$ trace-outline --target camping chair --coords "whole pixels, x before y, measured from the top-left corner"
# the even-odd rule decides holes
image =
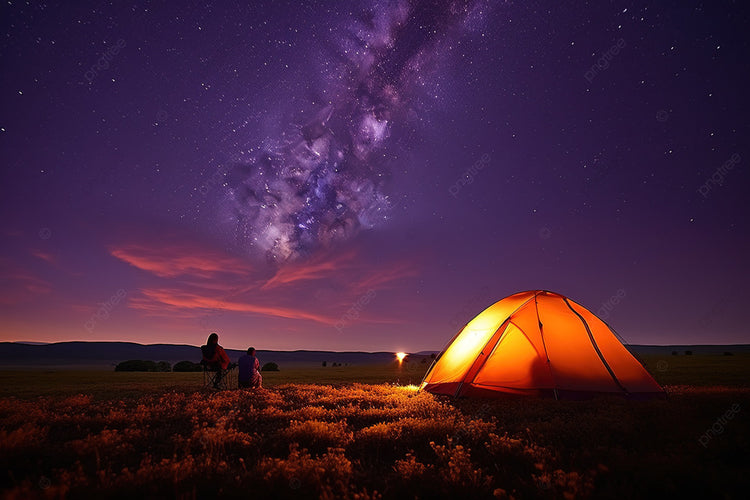
[[[200,363],[203,368],[203,382],[204,388],[213,388],[222,390],[227,389],[233,389],[238,387],[237,380],[237,374],[235,369],[238,365],[232,362],[226,369],[222,369],[219,363],[206,361],[203,348],[207,346],[202,346],[202,352],[204,356]]]
[[[231,363],[227,369],[222,369],[218,363],[209,363],[205,361],[201,361],[201,365],[203,366],[203,380],[204,388],[213,388],[223,390],[237,388],[237,380],[236,363]]]

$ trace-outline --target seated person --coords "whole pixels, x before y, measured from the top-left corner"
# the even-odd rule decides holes
[[[218,343],[218,333],[211,333],[208,338],[207,344],[201,347],[202,354],[203,358],[201,363],[211,370],[220,372],[218,373],[213,387],[218,388],[222,375],[221,371],[230,368],[230,359],[222,347]]]
[[[239,387],[250,388],[262,388],[262,377],[260,373],[260,365],[259,361],[255,356],[255,348],[249,347],[246,354],[240,357],[238,362],[239,366],[238,383]]]

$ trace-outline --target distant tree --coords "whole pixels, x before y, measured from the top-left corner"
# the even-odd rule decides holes
[[[172,368],[170,363],[166,361],[159,361],[156,367],[156,371],[161,372],[171,372]]]
[[[118,363],[115,367],[115,372],[122,371],[139,371],[138,368],[140,368],[142,362],[139,360],[129,360]]]
[[[128,360],[120,363],[115,367],[115,371],[134,372],[156,372],[158,366],[154,361],[134,360]]]
[[[323,367],[326,367],[327,365],[327,361],[323,361],[322,364]]]
[[[431,353],[430,356],[431,359],[435,359],[436,358],[436,354],[435,353]]]
[[[261,371],[279,371],[279,368],[277,364],[273,362],[269,362],[264,364]]]
[[[686,350],[685,353],[685,355],[691,355],[693,354],[692,350]]]
[[[202,371],[202,365],[198,363],[193,363],[195,362],[184,360],[186,361],[180,361],[176,363],[173,368],[173,372],[198,372]]]

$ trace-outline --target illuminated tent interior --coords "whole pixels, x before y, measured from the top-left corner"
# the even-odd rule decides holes
[[[664,397],[664,391],[645,369],[622,344],[607,324],[581,305],[559,294],[547,291],[527,291],[508,296],[486,309],[469,322],[449,343],[425,375],[420,389],[437,394],[460,396],[500,397],[508,395],[528,395],[575,399],[607,394],[618,394],[635,398]]]

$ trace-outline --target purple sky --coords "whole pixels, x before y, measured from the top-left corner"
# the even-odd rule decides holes
[[[111,340],[199,344],[214,330],[226,348],[414,351],[441,348],[463,324],[495,301],[520,290],[547,289],[567,295],[607,320],[630,344],[750,343],[742,304],[748,301],[750,240],[747,214],[749,110],[746,89],[750,16],[740,3],[684,2],[442,2],[358,1],[198,2],[180,9],[156,3],[71,5],[6,3],[0,7],[2,218],[1,341]]]

